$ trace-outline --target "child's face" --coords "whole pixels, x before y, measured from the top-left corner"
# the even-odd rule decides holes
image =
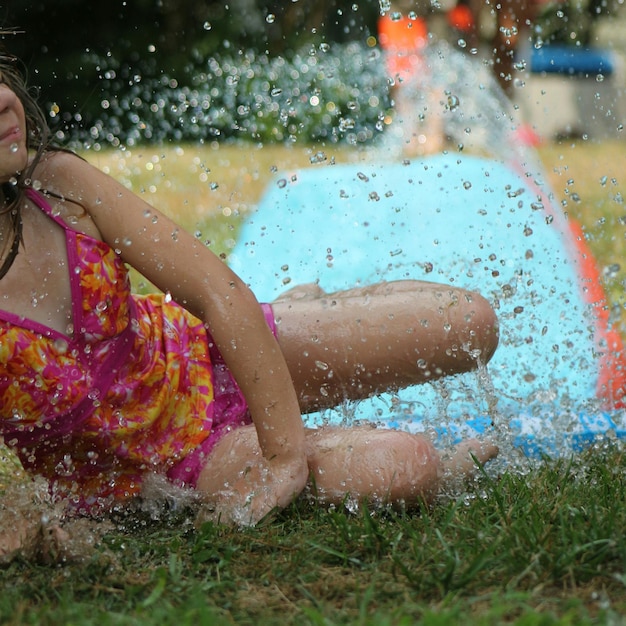
[[[25,115],[22,103],[6,82],[0,71],[0,182],[8,181],[27,166],[28,156]]]

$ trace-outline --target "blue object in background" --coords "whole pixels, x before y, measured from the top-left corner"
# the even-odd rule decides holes
[[[599,74],[609,76],[614,72],[615,60],[612,51],[596,48],[580,48],[572,46],[552,44],[532,49],[530,68],[533,73],[555,73],[576,76],[590,76],[594,77]]]

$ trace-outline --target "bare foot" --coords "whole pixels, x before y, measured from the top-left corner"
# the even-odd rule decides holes
[[[448,455],[442,455],[442,463],[443,467],[442,484],[442,488],[454,488],[460,486],[465,480],[474,476],[481,465],[496,457],[499,451],[498,447],[489,440],[481,441],[473,438],[461,442],[455,446],[452,452]]]

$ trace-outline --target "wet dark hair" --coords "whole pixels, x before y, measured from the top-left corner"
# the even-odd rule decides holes
[[[39,105],[33,93],[27,86],[17,58],[0,51],[0,81],[5,84],[14,92],[21,102],[24,109],[26,121],[26,141],[29,152],[33,157],[24,171],[16,173],[15,180],[3,183],[1,187],[5,199],[4,206],[0,208],[0,214],[6,214],[10,216],[11,233],[4,251],[8,249],[8,254],[0,268],[0,279],[7,273],[17,256],[22,238],[22,219],[21,210],[25,190],[32,180],[32,174],[39,161],[46,150],[53,149],[51,133],[44,114]]]

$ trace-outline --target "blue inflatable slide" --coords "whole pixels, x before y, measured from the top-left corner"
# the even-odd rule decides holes
[[[252,288],[259,300],[269,302],[291,286],[316,281],[326,292],[388,280],[413,279],[447,283],[478,291],[491,301],[500,319],[500,346],[486,369],[388,394],[307,418],[311,424],[365,419],[413,431],[433,430],[445,441],[498,428],[509,434],[513,443],[529,454],[552,454],[585,446],[600,436],[626,436],[626,421],[622,407],[625,371],[621,338],[609,325],[608,309],[595,265],[581,231],[565,217],[541,182],[515,166],[480,157],[446,153],[409,160],[318,166],[279,175],[243,226],[228,263]]]

